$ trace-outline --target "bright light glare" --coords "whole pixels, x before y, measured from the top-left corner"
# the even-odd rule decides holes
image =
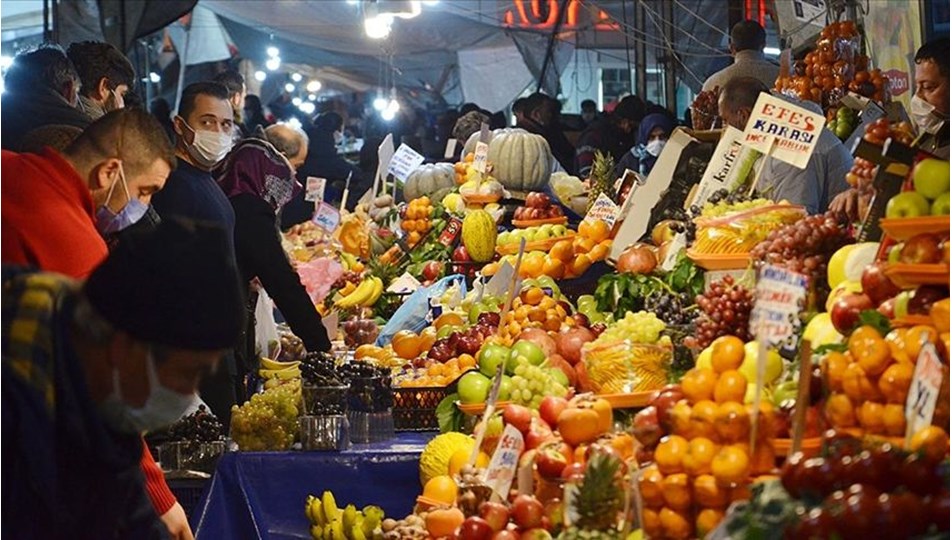
[[[374,17],[369,17],[365,19],[365,31],[368,37],[372,39],[382,39],[386,37],[390,34],[393,20],[393,16],[389,14],[380,14]]]
[[[396,112],[389,109],[387,109],[381,112],[381,118],[386,121],[392,121],[395,117]]]
[[[292,116],[290,119],[285,122],[281,122],[295,128],[300,129],[302,126],[301,122],[295,117]]]
[[[778,56],[780,55],[781,51],[779,48],[768,47],[764,47],[763,51],[765,55]]]
[[[314,113],[316,109],[315,103],[310,102],[303,102],[298,106],[300,110],[306,114],[310,115]]]
[[[261,82],[262,82],[266,79],[267,75],[264,71],[259,70],[254,73],[254,77],[256,81]]]
[[[312,93],[308,95],[308,100],[311,101],[316,101],[317,97],[317,95]]]
[[[436,6],[439,2],[439,0],[422,0],[423,5],[432,6]]]
[[[319,92],[322,86],[320,81],[316,80],[312,80],[307,83],[306,88],[308,92],[313,93]]]
[[[400,106],[396,99],[391,99],[387,106],[385,110],[388,111],[392,111],[394,114],[399,111],[400,107]]]
[[[150,82],[155,83],[159,83],[161,80],[161,76],[156,72],[150,72],[149,77]]]
[[[346,3],[350,5],[357,5],[359,2],[359,0],[346,0]]]
[[[278,48],[274,46],[269,46],[266,51],[268,56],[271,58],[275,58],[279,56],[280,52]]]
[[[373,102],[374,109],[378,111],[382,111],[386,109],[388,105],[388,100],[382,97],[377,97]]]
[[[0,56],[0,68],[5,69],[9,68],[13,63],[14,59],[14,58],[9,56],[3,55],[5,56]]]
[[[291,76],[292,81],[296,82],[300,82],[302,79],[303,78],[301,74],[299,73],[293,73]]]
[[[295,85],[291,83],[287,83],[284,88],[285,88],[286,92],[294,92],[295,90]]]
[[[300,106],[302,103],[302,99],[299,97],[294,97],[292,100],[292,104],[295,106]]]
[[[280,57],[273,57],[268,59],[265,63],[266,68],[271,71],[275,71],[279,69],[281,64],[281,60]]]

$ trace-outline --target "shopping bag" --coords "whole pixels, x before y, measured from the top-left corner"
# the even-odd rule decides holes
[[[455,274],[443,278],[435,283],[428,287],[421,287],[411,294],[397,310],[379,334],[376,342],[377,346],[383,347],[390,342],[395,334],[402,330],[409,330],[415,332],[421,332],[428,324],[427,316],[430,310],[430,298],[438,298],[452,286],[457,285],[462,296],[466,295],[466,284],[465,275]]]
[[[272,359],[277,358],[280,352],[280,341],[274,314],[272,301],[263,288],[258,291],[258,296],[254,312],[255,322],[255,339],[256,351],[259,357],[264,356]]]

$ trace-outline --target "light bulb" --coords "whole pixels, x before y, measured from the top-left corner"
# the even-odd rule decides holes
[[[301,74],[296,72],[292,74],[291,73],[291,77],[292,81],[296,82],[300,82],[303,78]]]
[[[284,88],[286,92],[290,93],[295,91],[295,85],[291,83],[287,83]]]
[[[386,121],[392,121],[395,117],[395,112],[388,108],[388,109],[385,110],[381,112],[381,118]]]
[[[268,56],[271,58],[275,58],[279,56],[280,52],[278,48],[274,46],[269,46],[266,51]]]
[[[390,35],[393,18],[390,14],[381,14],[376,16],[366,18],[364,22],[366,35],[372,39],[382,39]]]
[[[311,102],[304,102],[297,106],[300,110],[306,114],[310,115],[314,113],[316,109],[315,104]]]
[[[14,62],[14,58],[10,56],[2,55],[4,56],[0,56],[0,68],[6,69],[10,67]]]
[[[399,111],[400,107],[399,104],[396,99],[391,99],[386,108],[386,111],[392,111],[394,114]]]
[[[302,103],[302,101],[300,97],[294,97],[292,100],[292,104],[295,106],[300,106]]]
[[[266,79],[267,75],[264,71],[259,70],[254,73],[254,77],[256,81],[261,82],[262,82]]]
[[[161,76],[156,72],[150,72],[149,77],[150,82],[155,83],[159,83],[161,80]]]
[[[279,69],[281,64],[281,60],[280,57],[273,57],[268,59],[265,63],[266,68],[270,71],[275,71]]]
[[[312,80],[307,83],[306,90],[311,93],[316,93],[321,89],[322,85],[320,81],[316,80]]]
[[[281,122],[295,128],[299,129],[303,126],[302,125],[299,119],[293,116],[285,122]]]
[[[374,99],[373,104],[374,109],[378,111],[382,111],[386,109],[388,105],[388,101],[382,97],[378,97]]]
[[[308,95],[308,100],[311,101],[316,101],[317,97],[317,95],[312,93]]]

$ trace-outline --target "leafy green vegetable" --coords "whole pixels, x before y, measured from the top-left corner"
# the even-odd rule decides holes
[[[888,318],[883,315],[876,310],[863,310],[859,316],[860,324],[871,326],[879,332],[882,337],[886,335],[891,331],[891,326]]]
[[[665,282],[673,291],[688,293],[693,297],[703,292],[704,282],[704,272],[689,259],[683,251],[671,271],[665,277]]]
[[[438,405],[436,409],[436,414],[440,431],[442,433],[446,433],[452,431],[461,431],[465,420],[465,416],[454,403],[459,400],[459,396],[456,392],[446,396]]]
[[[845,353],[848,349],[847,343],[832,343],[820,346],[813,350],[813,355],[817,355],[821,356],[826,354],[830,352],[836,352]]]

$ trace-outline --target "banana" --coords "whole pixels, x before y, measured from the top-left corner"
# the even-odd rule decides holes
[[[370,278],[373,283],[373,288],[371,293],[369,297],[359,304],[363,307],[370,307],[374,305],[380,297],[382,295],[384,286],[382,280],[378,277],[374,276]]]
[[[324,516],[327,522],[332,522],[339,519],[341,512],[336,503],[334,495],[329,491],[324,491],[321,498]]]
[[[313,540],[322,540],[324,537],[324,531],[322,526],[318,525],[313,525],[310,529],[310,535]]]
[[[347,270],[352,269],[357,262],[356,256],[350,253],[342,251],[340,254],[341,261]]]
[[[350,540],[367,540],[367,536],[364,533],[362,527],[358,525],[355,525],[349,529],[349,536]]]
[[[355,526],[357,522],[358,517],[358,513],[356,507],[352,504],[348,504],[343,511],[342,516],[342,523],[345,530],[349,530]]]
[[[367,278],[362,281],[352,293],[336,301],[334,306],[341,308],[349,308],[361,305],[367,300],[373,292],[375,286],[372,278]]]
[[[364,519],[361,523],[361,528],[365,537],[369,538],[373,536],[374,530],[381,526],[384,515],[383,511],[379,506],[368,505],[363,508]]]
[[[328,526],[330,527],[331,534],[330,538],[333,540],[348,540],[344,532],[343,525],[340,519],[335,519],[330,522]],[[325,539],[326,537],[326,527],[325,530]]]
[[[300,361],[284,362],[274,360],[266,357],[261,357],[261,366],[263,369],[274,370],[282,370],[282,369],[298,367],[300,365]]]
[[[270,369],[259,369],[259,376],[266,380],[271,379],[288,380],[301,377],[301,372],[299,367],[295,366],[295,367],[276,370]]]

